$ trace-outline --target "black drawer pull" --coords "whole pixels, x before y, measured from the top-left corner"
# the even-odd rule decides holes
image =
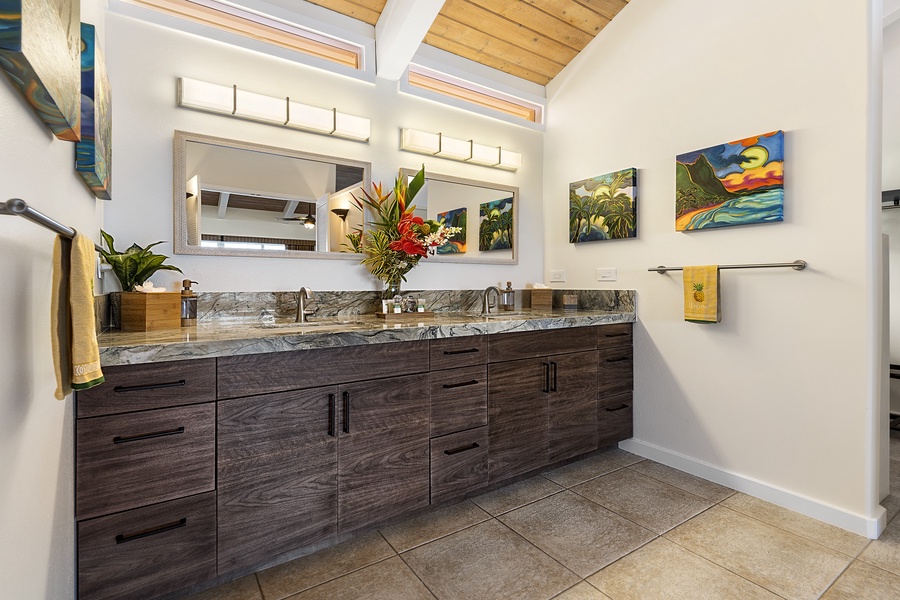
[[[610,338],[620,337],[627,336],[630,334],[626,332],[621,332],[623,333],[608,334],[610,333],[604,334],[605,337]]]
[[[334,437],[336,432],[336,394],[328,394],[328,399],[329,403],[328,408],[328,435]]]
[[[443,388],[446,389],[458,388],[461,387],[475,385],[479,383],[478,380],[471,380],[469,381],[451,384],[443,384]]]
[[[623,356],[615,358],[607,359],[606,358],[606,362],[610,363],[619,362],[625,361],[630,359],[630,357],[628,356]]]
[[[114,387],[114,393],[124,393],[140,391],[146,391],[155,389],[159,389],[175,387],[181,387],[186,385],[186,380],[180,380],[175,382],[170,382],[155,384],[150,384],[134,386],[118,386]]]
[[[342,392],[343,406],[343,432],[349,435],[350,431],[350,393],[346,391]]]
[[[457,355],[462,354],[475,353],[479,352],[479,348],[471,348],[467,349],[450,351],[444,351],[443,354],[446,355]]]
[[[144,434],[140,434],[131,436],[115,436],[112,443],[117,444],[145,440],[155,438],[181,434],[185,432],[185,427],[181,426],[173,429],[167,430]]]
[[[607,407],[606,410],[608,412],[612,412],[630,408],[630,405],[626,404],[622,404],[622,405],[614,407]]]
[[[554,392],[558,391],[558,366],[555,361],[551,361],[550,363],[552,371],[552,383],[550,387],[550,391]]]
[[[479,446],[478,442],[474,442],[468,445],[446,450],[443,452],[447,455],[452,455],[474,449],[478,448]]]
[[[117,544],[123,543],[139,539],[153,535],[180,528],[186,526],[187,518],[181,518],[180,520],[131,534],[118,534],[115,538]]]
[[[544,372],[544,382],[542,392],[546,393],[550,393],[550,364],[545,361],[542,365]]]

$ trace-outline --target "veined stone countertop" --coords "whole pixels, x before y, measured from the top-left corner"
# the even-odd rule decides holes
[[[312,319],[310,324],[261,322],[224,323],[215,321],[193,327],[147,332],[123,332],[114,330],[102,333],[99,338],[101,366],[110,366],[226,356],[381,343],[587,326],[603,324],[635,322],[635,312],[582,310],[539,312],[524,310],[508,315],[501,313],[486,317],[469,313],[437,313],[432,317],[425,317],[419,322],[398,323],[388,322],[373,315]]]

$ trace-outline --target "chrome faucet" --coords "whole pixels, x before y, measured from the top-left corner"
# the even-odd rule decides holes
[[[298,302],[295,322],[300,323],[308,323],[306,313],[306,301],[314,298],[314,294],[306,286],[300,288],[298,295]]]
[[[483,293],[483,302],[482,315],[486,315],[490,314],[491,307],[496,305],[490,303],[489,298],[490,294],[492,291],[495,293],[498,305],[500,301],[501,297],[501,292],[497,286],[488,286]]]

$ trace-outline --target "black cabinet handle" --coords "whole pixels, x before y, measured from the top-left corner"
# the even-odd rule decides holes
[[[120,534],[115,537],[115,540],[117,544],[128,542],[179,528],[186,526],[187,518],[182,518],[179,520],[152,528],[129,534]]]
[[[474,449],[479,447],[479,445],[476,441],[468,445],[446,450],[445,449],[444,454],[448,455],[452,455]]]
[[[552,376],[550,390],[552,392],[558,391],[558,377],[557,364],[554,360],[550,362],[552,372]]]
[[[343,408],[343,432],[349,434],[350,432],[350,393],[346,391],[342,392]]]
[[[469,381],[451,384],[443,384],[443,389],[450,389],[468,386],[475,385],[479,383],[477,380],[471,380]]]
[[[616,358],[606,359],[606,362],[611,363],[624,361],[629,360],[630,357],[626,356]]]
[[[186,380],[178,380],[180,381],[154,384],[150,384],[133,386],[118,386],[114,387],[114,393],[124,393],[140,391],[146,391],[155,389],[159,389],[175,387],[181,387],[186,385]]]
[[[335,433],[336,425],[336,395],[331,392],[328,396],[329,403],[328,408],[328,435],[334,437],[336,432]]]
[[[550,392],[550,364],[545,361],[542,365],[544,372],[544,384],[542,390],[545,394]]]
[[[181,426],[173,429],[149,433],[130,436],[115,436],[112,443],[117,444],[138,441],[168,436],[181,434],[185,432],[185,427]]]
[[[626,404],[622,404],[622,405],[614,407],[607,407],[605,410],[608,412],[612,412],[630,408],[630,405]]]
[[[610,333],[604,334],[605,337],[610,338],[620,337],[627,336],[630,334],[626,332],[621,332],[623,333],[608,334]]]
[[[462,354],[475,353],[479,352],[479,348],[468,348],[468,349],[448,351],[443,352],[444,355],[457,355]]]

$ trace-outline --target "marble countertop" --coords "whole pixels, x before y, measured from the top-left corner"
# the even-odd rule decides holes
[[[309,324],[264,322],[247,322],[225,323],[220,321],[177,329],[146,332],[123,332],[115,330],[102,333],[98,338],[102,366],[108,366],[320,348],[477,335],[631,322],[635,321],[635,313],[591,310],[561,311],[549,312],[524,311],[508,314],[499,313],[488,317],[467,313],[437,313],[432,317],[425,317],[419,322],[394,323],[369,315],[346,318],[313,319]]]

